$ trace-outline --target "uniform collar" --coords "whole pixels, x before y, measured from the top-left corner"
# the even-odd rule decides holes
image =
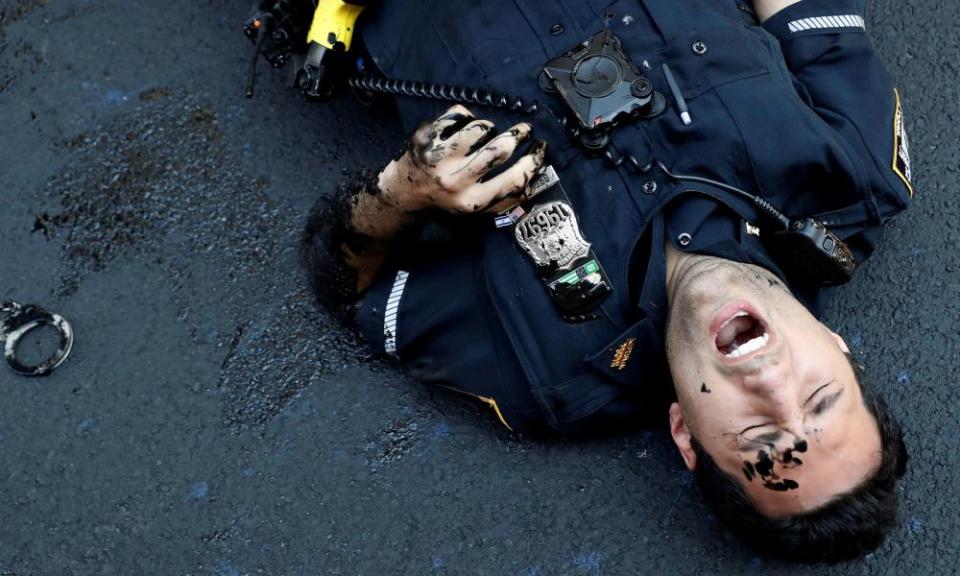
[[[714,196],[691,191],[680,194],[666,206],[655,214],[652,220],[650,255],[638,304],[643,313],[655,323],[663,334],[669,310],[666,283],[666,256],[665,243],[670,242],[678,250],[719,257],[738,262],[758,265],[772,272],[788,285],[787,279],[755,234],[755,225],[727,203]],[[816,315],[819,311],[819,298],[814,294],[799,294],[795,293],[799,300]]]

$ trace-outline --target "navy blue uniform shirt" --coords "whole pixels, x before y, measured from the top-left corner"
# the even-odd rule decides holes
[[[481,87],[562,109],[562,103],[541,92],[537,82],[543,63],[608,27],[620,38],[626,52],[671,103],[663,115],[618,127],[611,141],[617,155],[631,154],[642,163],[660,160],[672,171],[721,181],[763,197],[789,216],[816,216],[846,240],[861,263],[872,253],[884,222],[907,206],[912,195],[909,159],[898,93],[865,34],[861,0],[803,0],[758,25],[747,7],[733,0],[502,0],[464,1],[387,2],[365,14],[359,29],[373,60],[386,77]],[[614,288],[591,322],[569,324],[558,315],[530,260],[514,241],[512,229],[485,228],[468,240],[385,269],[364,300],[357,321],[373,347],[399,357],[415,377],[481,397],[513,430],[571,433],[664,420],[672,392],[662,344],[667,312],[664,244],[761,265],[783,277],[783,273],[753,232],[763,220],[747,200],[710,185],[679,183],[656,171],[644,173],[586,156],[549,118],[518,116],[474,106],[475,115],[495,121],[501,130],[525,119],[533,123],[535,136],[549,140],[548,163],[555,167],[580,222]],[[450,104],[399,96],[397,102],[406,129],[439,115]],[[683,125],[660,67],[670,64],[694,121]],[[817,315],[821,312],[826,294],[784,278],[800,300]]]

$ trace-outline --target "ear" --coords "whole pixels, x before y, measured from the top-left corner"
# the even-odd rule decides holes
[[[670,429],[671,435],[688,469],[692,472],[696,467],[696,455],[691,442],[692,436],[684,420],[679,404],[675,401],[670,407],[669,411]]]
[[[832,336],[840,349],[846,354],[850,354],[849,348],[845,341],[841,336],[834,332],[830,331],[831,336]]]

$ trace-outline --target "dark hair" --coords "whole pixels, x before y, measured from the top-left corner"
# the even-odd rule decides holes
[[[898,517],[898,497],[895,483],[904,475],[908,457],[900,426],[880,395],[862,383],[860,370],[851,359],[856,380],[862,391],[864,404],[873,416],[878,426],[882,449],[881,461],[877,472],[854,489],[813,510],[785,518],[769,518],[755,510],[737,479],[719,468],[710,456],[694,438],[692,443],[697,459],[695,475],[698,486],[705,499],[711,504],[718,518],[741,538],[760,551],[792,561],[833,563],[860,557],[877,548]]]

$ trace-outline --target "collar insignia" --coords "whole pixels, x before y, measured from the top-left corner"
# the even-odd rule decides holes
[[[626,366],[632,354],[636,339],[632,337],[622,343],[617,349],[610,364],[610,368],[622,371]]]

